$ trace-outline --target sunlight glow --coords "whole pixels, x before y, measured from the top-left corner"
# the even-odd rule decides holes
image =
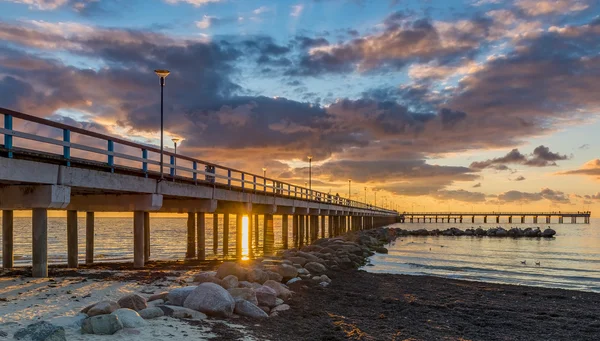
[[[243,216],[242,221],[242,260],[248,260],[249,258],[249,247],[248,243],[249,229],[249,220],[248,216]]]

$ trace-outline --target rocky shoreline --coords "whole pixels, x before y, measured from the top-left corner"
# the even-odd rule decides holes
[[[556,235],[556,231],[548,227],[542,231],[539,227],[528,227],[524,229],[517,227],[513,227],[508,230],[502,227],[489,228],[487,230],[480,227],[476,228],[472,227],[469,229],[461,230],[455,227],[453,227],[448,229],[442,230],[437,229],[433,230],[420,229],[416,230],[395,229],[398,236],[455,236],[502,237],[523,238],[521,237],[536,238],[551,238]]]

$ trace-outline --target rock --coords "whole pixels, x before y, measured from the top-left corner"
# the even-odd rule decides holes
[[[167,302],[171,305],[173,305],[182,306],[184,302],[190,293],[194,291],[197,287],[198,286],[186,286],[188,287],[177,288],[170,291],[167,296]]]
[[[234,311],[237,315],[253,318],[264,318],[268,317],[267,313],[263,310],[254,304],[245,300],[240,300],[235,303],[235,307]]]
[[[257,268],[252,268],[254,269],[249,270],[247,275],[248,281],[262,284],[269,279],[268,274],[267,274],[263,271],[262,270]]]
[[[117,305],[118,304],[120,308],[127,308],[136,311],[142,310],[146,308],[147,308],[147,303],[145,298],[139,295],[135,294],[131,294],[123,297],[117,301]]]
[[[0,337],[8,337],[8,334],[5,332],[0,330]]]
[[[233,289],[228,289],[228,291],[232,297],[233,297],[236,302],[240,300],[245,300],[256,305],[258,305],[258,303],[255,292],[252,288],[231,288]]]
[[[499,227],[496,231],[495,235],[499,237],[506,237],[508,235],[508,231],[501,227]]]
[[[275,305],[276,303],[276,307],[277,306],[284,304],[284,300],[280,298],[277,298],[276,301]]]
[[[121,308],[110,314],[117,316],[125,328],[134,328],[141,327],[147,325],[147,322],[134,310],[126,308]]]
[[[298,256],[287,258],[294,264],[299,264],[301,266],[305,266],[303,265],[307,263],[307,259],[306,259],[302,257],[296,257]]]
[[[255,283],[253,283],[246,281],[239,281],[238,286],[240,288],[254,288]]]
[[[107,314],[105,315],[100,315],[91,317],[84,320],[81,329],[84,334],[111,335],[122,329],[123,329],[123,325],[116,315]]]
[[[208,315],[214,316],[227,317],[231,316],[235,306],[235,302],[232,296],[222,287],[213,283],[202,283],[185,299],[183,306],[187,308],[202,312]]]
[[[326,282],[320,282],[319,285],[323,287],[327,287],[330,283]]]
[[[375,250],[375,252],[383,254],[387,254],[388,253],[388,249],[384,247],[377,247],[373,250]]]
[[[286,281],[286,285],[288,285],[288,286],[296,282],[301,281],[301,278],[295,277],[297,278],[294,278],[290,280],[287,283]]]
[[[277,293],[275,290],[267,286],[261,286],[263,287],[257,289],[256,291],[256,295],[259,305],[271,307],[273,307],[276,305]]]
[[[289,299],[291,297],[292,293],[289,289],[285,288],[281,283],[271,280],[267,280],[263,285],[264,286],[270,287],[272,289],[276,292],[277,297],[281,298],[285,300]]]
[[[155,300],[148,302],[148,307],[154,307],[156,306],[165,304],[165,301],[162,299],[157,299],[159,300]]]
[[[90,317],[101,315],[109,314],[120,308],[120,307],[117,302],[111,301],[102,301],[97,303],[90,307],[87,311],[87,315]]]
[[[65,331],[63,327],[59,327],[45,321],[41,321],[29,325],[25,328],[19,330],[14,334],[14,338],[18,340],[39,341],[66,341]]]
[[[556,231],[550,228],[546,228],[542,233],[542,237],[550,238],[554,236],[556,233]]]
[[[151,302],[157,300],[165,300],[168,294],[168,292],[161,292],[163,293],[155,294],[151,296],[147,299],[147,302]]]
[[[325,273],[327,269],[326,268],[325,266],[319,263],[314,262],[310,262],[304,265],[305,269],[311,272],[312,273],[321,274]]]
[[[298,275],[302,276],[303,275],[310,275],[310,273],[307,269],[303,268],[299,268],[301,269],[298,269]]]
[[[83,322],[84,321],[89,316],[83,313],[79,313],[74,316],[62,316],[54,318],[48,321],[52,324],[56,326],[67,328],[80,328]]]
[[[149,307],[138,312],[139,315],[144,319],[152,319],[164,316],[164,311],[158,307]]]
[[[204,313],[190,309],[178,306],[163,305],[163,306],[157,307],[162,310],[165,316],[195,320],[202,320],[208,318]]]
[[[214,272],[203,272],[196,275],[192,278],[192,281],[199,284],[209,282],[215,283],[219,285],[222,285],[222,280],[216,277],[216,272],[212,271]]]
[[[260,305],[261,306],[257,306],[267,314],[269,314],[271,309],[272,308],[270,308],[266,306]]]
[[[238,277],[241,268],[237,263],[233,262],[225,262],[219,266],[216,273],[216,277],[222,279],[226,277],[226,276],[233,275],[237,277]]]
[[[222,280],[221,286],[225,289],[237,288],[239,282],[237,277],[233,275],[229,275],[225,277]]]
[[[324,282],[331,283],[332,280],[326,275],[321,275],[320,278],[320,282]]]
[[[289,310],[290,308],[290,306],[286,304],[282,304],[277,306],[272,309],[271,308],[271,313],[275,312],[279,312]]]
[[[298,276],[298,270],[294,267],[290,265],[286,264],[281,264],[277,266],[276,270],[283,278],[283,280],[287,281]]]
[[[268,276],[269,280],[273,280],[277,282],[281,282],[283,280],[283,276],[278,273],[279,272],[270,271],[266,271],[266,272]]]

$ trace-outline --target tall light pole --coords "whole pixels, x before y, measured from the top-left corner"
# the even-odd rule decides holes
[[[374,195],[374,204],[375,208],[377,205],[377,200],[376,202],[377,197],[377,193],[376,189],[373,189]]]
[[[172,142],[174,143],[174,152],[175,156],[173,161],[174,165],[173,172],[173,183],[175,180],[175,178],[177,170],[176,168],[177,164],[177,143],[181,140],[178,138],[172,138]]]
[[[161,122],[160,133],[160,178],[161,182],[164,178],[163,169],[164,162],[163,164],[163,155],[164,145],[163,147],[164,123],[163,96],[165,83],[165,79],[171,72],[167,70],[156,69],[158,70],[154,70],[155,74],[160,77],[161,95],[161,114],[160,118]]]
[[[367,202],[367,187],[364,187],[365,199],[365,205]]]
[[[308,187],[312,197],[312,156],[309,155],[308,157],[309,163],[309,178]]]
[[[351,200],[351,179],[348,179],[349,190],[348,193],[348,199]]]

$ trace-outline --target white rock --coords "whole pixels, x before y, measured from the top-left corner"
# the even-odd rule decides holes
[[[213,283],[202,283],[185,299],[183,306],[187,308],[202,312],[208,315],[215,316],[228,317],[232,315],[235,306],[235,302],[232,296],[225,289],[218,285]]]
[[[125,328],[136,328],[141,327],[147,325],[147,322],[134,310],[126,308],[121,308],[110,314],[116,315],[121,322]]]
[[[285,311],[290,309],[290,306],[286,304],[281,304],[271,309],[271,313],[276,312]]]

